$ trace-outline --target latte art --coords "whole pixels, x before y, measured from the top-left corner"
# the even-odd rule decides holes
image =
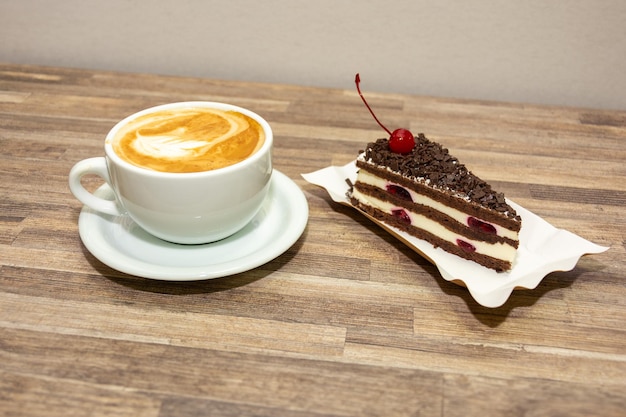
[[[239,112],[200,107],[184,109],[164,110],[144,115],[131,121],[120,129],[113,139],[112,144],[115,153],[128,162],[140,167],[165,172],[185,173],[212,170],[235,164],[255,153],[264,143],[265,135],[262,127],[257,121]]]

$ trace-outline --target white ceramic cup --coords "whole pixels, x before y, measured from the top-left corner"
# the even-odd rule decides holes
[[[270,125],[258,115],[246,109],[228,104],[212,102],[180,102],[153,107],[134,114],[117,123],[106,137],[104,146],[105,156],[86,159],[79,162],[73,167],[69,175],[70,190],[79,201],[96,211],[113,216],[119,216],[127,213],[138,225],[152,235],[167,241],[182,244],[199,244],[217,241],[236,233],[251,221],[261,207],[268,192],[272,171],[272,155],[273,135]],[[246,159],[230,166],[208,171],[188,173],[176,173],[160,172],[136,166],[123,160],[114,152],[111,142],[119,128],[138,117],[155,111],[190,107],[203,107],[236,111],[255,119],[264,128],[265,140],[261,148]],[[102,177],[115,193],[116,201],[105,200],[91,193],[82,186],[81,179],[89,173]]]

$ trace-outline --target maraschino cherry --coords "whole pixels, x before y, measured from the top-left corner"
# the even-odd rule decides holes
[[[411,152],[415,145],[415,140],[413,135],[409,130],[402,128],[397,129],[392,132],[383,125],[378,119],[368,104],[360,90],[360,77],[357,72],[355,79],[356,88],[362,100],[369,111],[378,124],[390,135],[389,140],[389,147],[392,152],[403,154]]]

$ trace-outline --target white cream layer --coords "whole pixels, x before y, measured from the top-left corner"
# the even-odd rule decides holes
[[[476,217],[463,212],[459,210],[445,205],[430,198],[415,192],[399,184],[382,179],[364,170],[360,170],[358,174],[357,181],[379,188],[385,192],[387,189],[387,185],[394,185],[402,188],[409,192],[413,202],[432,208],[454,219],[466,227],[469,226],[467,222],[469,217]],[[506,237],[514,240],[518,240],[518,233],[489,222],[478,217],[477,219],[494,227],[498,236]]]
[[[410,218],[412,226],[425,230],[454,245],[457,245],[457,238],[473,245],[476,249],[475,253],[481,254],[495,258],[513,262],[516,255],[516,249],[510,245],[505,243],[490,243],[468,239],[467,237],[459,235],[442,226],[437,222],[430,219],[423,215],[409,211],[405,208],[396,206],[392,204],[362,193],[354,188],[352,196],[364,204],[380,210],[391,215],[393,209],[401,209],[405,211]]]

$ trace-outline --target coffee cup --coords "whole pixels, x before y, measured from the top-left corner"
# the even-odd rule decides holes
[[[104,146],[104,157],[96,157],[83,160],[74,165],[69,175],[70,189],[76,198],[90,208],[105,215],[116,216],[127,215],[145,231],[165,241],[182,244],[200,244],[218,241],[236,233],[252,220],[262,206],[269,189],[272,172],[272,155],[273,135],[270,125],[260,116],[246,109],[228,104],[213,102],[181,102],[152,107],[129,116],[115,125],[106,136]],[[87,174],[94,174],[103,178],[115,194],[115,201],[100,198],[87,190],[80,180]]]

